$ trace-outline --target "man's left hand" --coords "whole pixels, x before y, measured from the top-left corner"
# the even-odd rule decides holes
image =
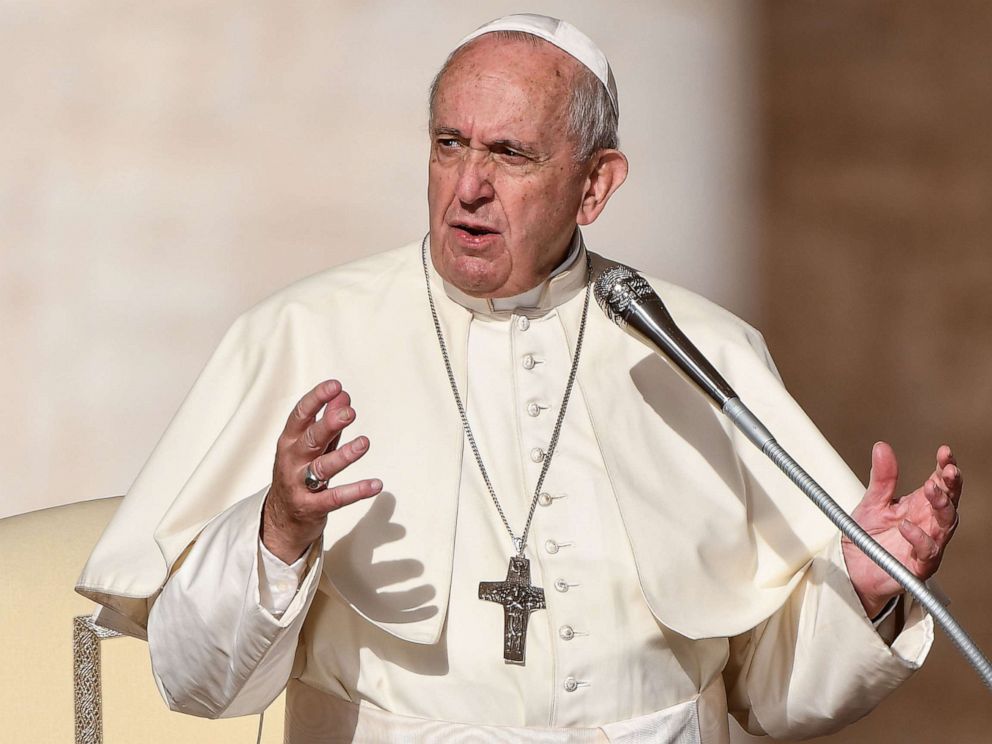
[[[900,498],[895,497],[898,469],[895,453],[887,443],[879,442],[872,449],[872,466],[868,490],[852,516],[859,525],[922,581],[937,572],[945,548],[958,524],[957,508],[962,488],[962,477],[950,448],[943,444],[938,450],[935,470],[921,487]],[[903,592],[902,587],[847,539],[843,537],[842,544],[845,560],[851,580],[869,618],[877,616],[891,598]]]

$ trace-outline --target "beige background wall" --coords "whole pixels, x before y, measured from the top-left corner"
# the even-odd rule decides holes
[[[992,67],[989,63],[992,4],[962,0],[948,2],[839,0],[832,2],[764,2],[760,21],[766,155],[762,272],[766,279],[764,333],[794,394],[857,473],[866,479],[871,445],[880,438],[891,442],[900,458],[903,489],[914,487],[932,471],[934,447],[945,440],[954,447],[966,479],[960,526],[939,574],[955,615],[987,653],[992,653],[992,582],[988,541],[992,530],[992,426],[992,127]],[[923,671],[869,717],[831,740],[838,742],[983,744],[992,740],[992,708],[988,691],[941,633]]]
[[[521,8],[515,2],[114,2],[110,0],[0,1],[0,349],[0,419],[4,423],[0,453],[0,516],[124,492],[224,329],[242,309],[299,276],[342,261],[418,239],[426,228],[426,160],[425,91],[436,68],[461,36],[487,20]],[[630,181],[588,236],[595,247],[704,291],[747,315],[756,311],[750,281],[754,108],[751,15],[742,3],[676,1],[661,3],[531,2],[533,10],[566,16],[593,35],[612,58],[620,88],[622,138],[633,165]]]

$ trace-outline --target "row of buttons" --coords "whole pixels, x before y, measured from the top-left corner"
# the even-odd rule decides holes
[[[559,638],[564,641],[571,641],[578,635],[585,635],[574,629],[572,625],[564,624],[558,630]],[[567,692],[573,692],[589,684],[570,675],[563,682],[563,689]],[[550,554],[556,554],[562,548],[572,544],[548,539],[544,544],[545,551]],[[548,407],[533,401],[526,406],[527,414],[531,417],[536,418]],[[554,588],[560,593],[565,593],[579,584],[571,584],[563,578],[559,578],[554,581]],[[540,362],[531,354],[525,354],[521,359],[521,365],[526,370],[532,370]],[[550,506],[556,498],[561,498],[562,494],[554,496],[547,492],[542,492],[538,497],[538,503],[542,506]],[[542,448],[536,447],[530,451],[530,459],[537,464],[544,462],[546,454]],[[531,324],[527,317],[521,316],[516,320],[519,331],[527,331]]]
[[[558,634],[560,639],[567,642],[572,640],[578,635],[586,635],[577,631],[570,624],[565,624],[559,627]],[[588,686],[588,682],[581,681],[569,675],[563,682],[563,688],[567,693],[575,692],[579,687]],[[562,547],[568,547],[572,544],[549,539],[544,542],[545,551],[550,554],[557,554]],[[565,593],[579,584],[570,583],[563,578],[557,578],[553,584],[558,593]],[[551,498],[549,494],[548,503],[550,503]]]

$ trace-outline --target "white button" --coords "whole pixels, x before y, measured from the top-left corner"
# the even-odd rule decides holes
[[[577,680],[573,677],[569,677],[564,680],[563,685],[564,690],[568,692],[572,692],[576,691],[579,686]]]
[[[527,413],[532,417],[538,417],[541,411],[541,407],[535,402],[530,402],[527,407]]]
[[[544,546],[547,553],[554,554],[558,552],[559,548],[558,543],[550,539],[545,542]]]
[[[553,498],[550,493],[545,492],[541,492],[538,497],[538,503],[542,506],[549,506],[553,503]]]
[[[520,316],[517,322],[519,330],[523,331],[527,331],[529,329],[530,323],[529,319],[524,316]]]
[[[533,369],[535,365],[535,360],[532,354],[525,354],[522,360],[522,365],[524,369],[529,370]]]
[[[575,637],[575,633],[573,628],[569,625],[563,625],[559,630],[559,636],[562,640],[569,641]]]
[[[545,454],[543,449],[536,447],[531,450],[530,455],[531,460],[535,463],[540,463],[544,460]]]
[[[570,585],[563,579],[559,577],[554,583],[556,590],[563,593],[568,591]]]

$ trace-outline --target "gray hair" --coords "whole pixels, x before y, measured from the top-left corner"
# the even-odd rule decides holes
[[[618,116],[605,86],[587,66],[580,64],[574,80],[567,111],[568,121],[567,132],[576,142],[575,161],[584,162],[600,149],[619,149]],[[473,41],[451,52],[431,83],[429,91],[429,102],[430,120],[433,128],[434,111],[441,80],[457,56],[478,40]],[[548,43],[538,37],[525,32],[500,30],[488,33],[502,40],[526,42],[535,46]]]

